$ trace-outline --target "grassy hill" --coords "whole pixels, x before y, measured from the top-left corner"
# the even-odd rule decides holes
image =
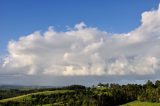
[[[75,91],[73,90],[56,90],[54,91],[46,91],[34,93],[24,95],[10,98],[0,100],[0,104],[3,104],[9,102],[14,102],[23,103],[25,101],[30,101],[36,98],[33,97],[42,96],[46,96],[55,95],[59,94],[57,95],[68,93],[72,93]]]
[[[160,103],[156,103],[146,102],[136,101],[132,101],[134,102],[130,102],[126,104],[120,106],[160,106]]]
[[[98,84],[98,86],[88,87],[87,87],[80,85],[74,85],[58,88],[37,89],[6,89],[0,90],[0,106],[48,106],[52,105],[57,106],[86,106],[119,106],[117,105],[126,106],[160,106],[160,99],[159,101],[160,93],[160,81],[158,81],[155,85],[150,81],[148,81],[148,83],[144,85],[130,84],[125,85],[121,85],[113,83],[109,84]],[[139,101],[134,101],[137,100],[137,97]],[[142,101],[147,101],[145,102],[139,102]],[[146,102],[148,101],[150,101],[150,102]],[[134,102],[129,102],[132,101]],[[157,103],[152,103],[155,102]],[[125,105],[120,105],[123,104]]]

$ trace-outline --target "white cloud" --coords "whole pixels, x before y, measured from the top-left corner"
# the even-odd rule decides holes
[[[75,25],[75,27],[65,32],[58,32],[53,29],[53,27],[49,27],[45,33],[35,32],[29,35],[21,37],[16,41],[10,41],[8,45],[8,50],[9,54],[3,61],[0,66],[1,73],[17,73],[25,75],[36,75],[67,76],[123,76],[138,75],[142,76],[147,75],[153,76],[157,74],[160,74],[159,69],[160,71],[160,55],[159,57],[160,51],[160,7],[158,10],[154,10],[145,12],[142,15],[141,25],[137,28],[129,33],[119,34],[110,34],[97,28],[87,27],[84,22]]]

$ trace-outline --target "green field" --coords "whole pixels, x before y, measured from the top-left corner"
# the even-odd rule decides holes
[[[15,97],[5,99],[1,100],[0,99],[0,103],[2,103],[10,101],[16,101],[20,102],[25,99],[28,100],[32,99],[31,96],[34,95],[51,95],[52,94],[63,93],[61,94],[69,92],[75,92],[72,90],[56,90],[54,91],[46,91],[34,93],[29,94]]]
[[[160,106],[160,103],[155,103],[147,102],[133,101],[134,102],[130,102],[126,104],[120,106]]]

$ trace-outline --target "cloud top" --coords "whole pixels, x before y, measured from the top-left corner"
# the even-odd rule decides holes
[[[113,34],[91,27],[87,27],[84,22],[75,25],[75,27],[67,31],[63,32],[54,31],[53,27],[49,27],[47,31],[43,33],[37,32],[21,37],[16,41],[10,41],[8,45],[8,56],[1,61],[0,69],[0,73],[7,74],[12,73],[16,73],[26,75],[40,75],[63,76],[110,76],[112,75],[117,76],[140,75],[149,75],[153,76],[160,73],[160,25],[160,9],[149,11],[142,13],[141,25],[137,28],[129,33],[117,34]]]

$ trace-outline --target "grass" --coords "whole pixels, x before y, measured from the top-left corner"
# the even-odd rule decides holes
[[[156,103],[146,102],[136,101],[132,101],[134,102],[130,102],[126,104],[120,106],[160,106],[160,103]]]
[[[0,103],[2,103],[10,101],[19,101],[19,102],[23,100],[24,99],[28,100],[32,99],[31,96],[34,95],[42,95],[40,94],[47,95],[59,93],[63,93],[61,94],[68,92],[75,92],[72,90],[56,90],[54,91],[46,91],[34,93],[24,95],[10,98],[0,100]]]
[[[54,103],[53,105],[51,104],[44,104],[41,106],[65,106],[63,105],[62,105]],[[39,106],[41,105],[36,105]]]

